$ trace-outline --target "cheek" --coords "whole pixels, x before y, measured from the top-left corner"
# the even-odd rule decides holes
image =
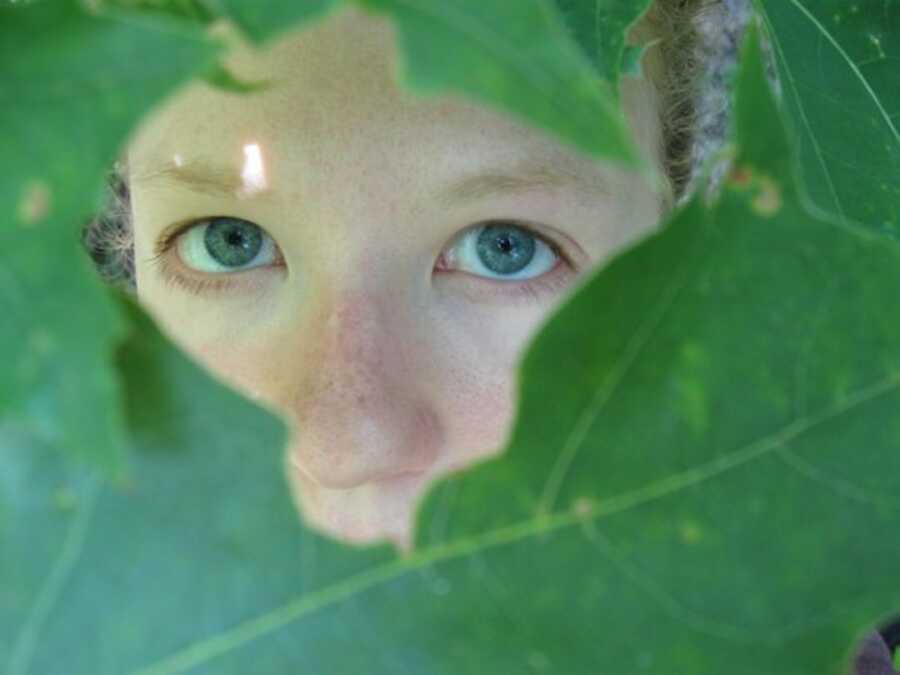
[[[245,396],[259,403],[268,405],[278,413],[282,413],[278,392],[282,389],[279,373],[278,361],[271,358],[272,350],[268,343],[262,340],[243,342],[226,339],[212,339],[207,335],[190,335],[182,337],[189,343],[184,347],[186,351],[216,377]]]
[[[230,300],[217,300],[194,296],[167,285],[147,260],[149,255],[136,240],[135,249],[135,266],[138,302],[154,320],[159,328],[172,342],[218,378],[252,398],[263,398],[271,388],[266,367],[271,365],[271,359],[266,357],[271,348],[271,343],[259,338],[261,333],[256,327],[266,324],[272,311],[271,304],[253,298],[241,300],[238,296]]]
[[[424,435],[417,441],[435,446],[408,450],[426,452],[435,459],[429,474],[436,477],[468,466],[501,450],[509,434],[516,406],[516,371],[527,347],[556,304],[508,307],[449,301],[411,319],[396,315],[393,320],[404,327],[393,331],[366,324],[360,330],[374,336],[365,349],[358,349],[359,337],[349,338],[340,346],[325,337],[316,318],[282,306],[197,298],[163,286],[151,272],[139,287],[139,300],[173,341],[221,381],[301,427],[301,420],[324,441],[293,450],[300,462],[323,478],[362,474],[378,462],[374,459],[360,460],[360,453],[323,439],[333,439],[346,420],[373,414],[372,407],[354,396],[332,396],[333,390],[356,382],[368,402],[386,392],[374,391],[382,385],[435,420],[440,434]],[[402,424],[402,412],[393,415],[382,411],[377,421],[384,424]],[[334,407],[359,405],[358,415],[342,416]],[[323,372],[327,377],[331,391],[322,383]],[[324,396],[312,401],[307,394]]]
[[[178,291],[173,291],[148,275],[144,282],[138,282],[138,300],[143,309],[151,316],[162,333],[213,376],[250,398],[268,401],[274,378],[272,359],[267,357],[271,346],[263,340],[248,339],[240,333],[253,320],[235,321],[232,313],[209,302],[204,302]]]
[[[495,454],[503,448],[510,432],[517,400],[516,371],[527,347],[553,308],[543,307],[524,308],[520,306],[507,311],[480,311],[471,313],[470,321],[457,321],[442,333],[443,353],[438,354],[439,369],[428,374],[440,382],[444,415],[450,434],[440,473],[467,466],[478,460]]]

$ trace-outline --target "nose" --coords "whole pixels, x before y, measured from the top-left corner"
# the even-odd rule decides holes
[[[418,364],[428,357],[424,346],[410,334],[417,322],[403,321],[404,309],[396,294],[372,287],[361,290],[343,289],[316,301],[315,310],[304,318],[302,361],[293,375],[288,418],[294,423],[289,461],[313,481],[328,488],[349,488],[372,482],[426,472],[438,459],[442,435],[440,420],[429,398],[427,377]]]

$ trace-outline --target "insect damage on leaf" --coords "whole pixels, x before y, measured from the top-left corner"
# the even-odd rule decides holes
[[[682,542],[686,544],[694,544],[699,542],[704,538],[705,534],[701,526],[696,522],[692,520],[688,520],[683,522],[682,522],[678,529],[679,536]]]
[[[35,225],[42,221],[50,214],[51,192],[47,183],[41,180],[33,180],[25,185],[17,209],[18,220],[21,224],[27,226]]]
[[[756,193],[751,202],[751,207],[756,214],[767,218],[773,217],[779,213],[783,205],[782,189],[779,183],[770,176],[745,166],[736,166],[730,173],[727,181],[729,185],[740,190],[749,190]]]
[[[593,514],[597,506],[595,501],[587,497],[583,497],[576,500],[573,504],[572,509],[575,514],[579,516],[587,517]]]

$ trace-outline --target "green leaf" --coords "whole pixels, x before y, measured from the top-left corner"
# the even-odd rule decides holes
[[[346,0],[270,0],[264,3],[257,0],[216,0],[222,12],[236,23],[251,41],[259,43],[272,39],[287,29],[311,20],[324,17]]]
[[[813,675],[846,673],[851,646],[865,630],[900,606],[900,543],[895,535],[900,509],[900,325],[889,310],[900,286],[900,244],[858,226],[807,212],[791,175],[788,140],[767,85],[759,46],[752,39],[739,79],[738,158],[721,196],[709,209],[695,199],[659,231],[620,255],[580,286],[538,334],[521,365],[516,423],[504,455],[440,482],[420,507],[414,554],[398,558],[387,545],[351,550],[298,526],[279,463],[272,453],[285,439],[270,417],[217,386],[163,341],[143,315],[131,309],[135,330],[122,354],[129,425],[135,432],[135,469],[130,486],[104,487],[85,467],[63,464],[52,448],[27,444],[3,429],[4,472],[0,472],[0,573],[8,590],[0,607],[0,654],[11,654],[8,671],[87,673],[509,673],[701,673]]]
[[[222,64],[218,64],[213,70],[202,77],[204,81],[214,87],[227,91],[237,93],[250,93],[267,89],[271,87],[272,83],[268,81],[250,82],[242,81],[238,79]]]
[[[95,3],[104,7],[108,7],[148,13],[157,13],[207,24],[215,20],[218,16],[206,6],[204,0],[95,0]]]
[[[853,3],[842,0],[758,0],[773,43],[783,90],[796,135],[804,183],[813,201],[822,208],[900,240],[900,3],[895,0],[865,0]]]
[[[456,0],[452,3],[436,3],[423,0],[354,0],[356,4],[368,10],[388,14],[396,23],[402,55],[402,81],[410,90],[421,95],[456,92],[510,113],[554,134],[577,149],[633,166],[639,161],[624,118],[618,106],[615,87],[624,49],[624,37],[615,37],[616,45],[608,51],[616,60],[605,65],[600,78],[569,33],[552,0],[523,0],[513,3],[503,0]],[[313,2],[260,3],[253,0],[220,0],[225,12],[255,41],[267,41],[294,24],[324,15],[340,6],[338,0],[317,0]],[[614,19],[607,26],[614,36],[642,11],[648,0],[621,0]]]
[[[314,559],[317,543],[310,537],[301,546],[295,535],[297,515],[290,504],[275,451],[285,443],[284,425],[212,380],[167,341],[148,318],[128,300],[122,301],[133,330],[119,355],[125,383],[125,406],[132,439],[133,470],[130,481],[111,487],[92,468],[60,456],[55,448],[0,426],[0,542],[0,578],[4,579],[0,616],[0,669],[11,674],[58,672],[62,662],[67,673],[121,673],[162,652],[179,648],[188,639],[222,630],[231,607],[239,617],[306,588],[291,577],[250,578],[244,575],[263,560],[294,564]],[[326,568],[302,583],[330,576]],[[253,596],[260,604],[243,606]],[[205,568],[202,579],[196,576],[201,565]],[[172,616],[181,600],[187,603]]]
[[[124,431],[119,402],[119,385],[108,356],[127,330],[87,258],[78,251],[78,229],[100,205],[100,187],[124,137],[142,113],[180,83],[211,66],[216,50],[198,28],[160,16],[144,17],[121,13],[89,16],[75,2],[57,1],[0,7],[0,58],[4,101],[0,109],[0,153],[7,165],[0,177],[0,202],[7,206],[0,217],[0,348],[8,365],[0,375],[0,419],[24,427],[44,440],[117,473],[124,471]]]
[[[570,30],[603,78],[614,85],[618,83],[620,73],[637,74],[643,50],[636,46],[626,46],[627,30],[644,14],[651,4],[651,0],[555,0],[555,4],[559,7]]]

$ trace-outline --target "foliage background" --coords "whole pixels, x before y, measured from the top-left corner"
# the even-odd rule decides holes
[[[0,156],[12,159],[0,179],[0,345],[6,358],[0,379],[0,663],[10,673],[362,673],[845,673],[859,637],[900,609],[898,518],[900,511],[900,329],[893,303],[900,285],[900,68],[900,4],[894,0],[761,0],[755,3],[759,29],[773,45],[783,94],[781,105],[770,91],[754,31],[743,63],[731,151],[735,167],[717,199],[686,203],[662,229],[601,268],[564,304],[533,343],[519,369],[520,407],[504,456],[437,484],[419,510],[416,553],[403,559],[388,545],[351,549],[299,525],[279,465],[284,425],[212,380],[167,342],[135,304],[101,285],[77,243],[77,226],[100,206],[104,173],[141,114],[192,77],[239,88],[216,66],[225,48],[206,34],[208,21],[227,15],[257,42],[340,9],[351,0],[80,3],[70,0],[0,4]],[[620,35],[647,7],[647,0],[475,1],[358,0],[355,4],[390,16],[400,29],[404,84],[425,95],[454,89],[523,118],[600,157],[633,162],[612,85],[630,59]]]

